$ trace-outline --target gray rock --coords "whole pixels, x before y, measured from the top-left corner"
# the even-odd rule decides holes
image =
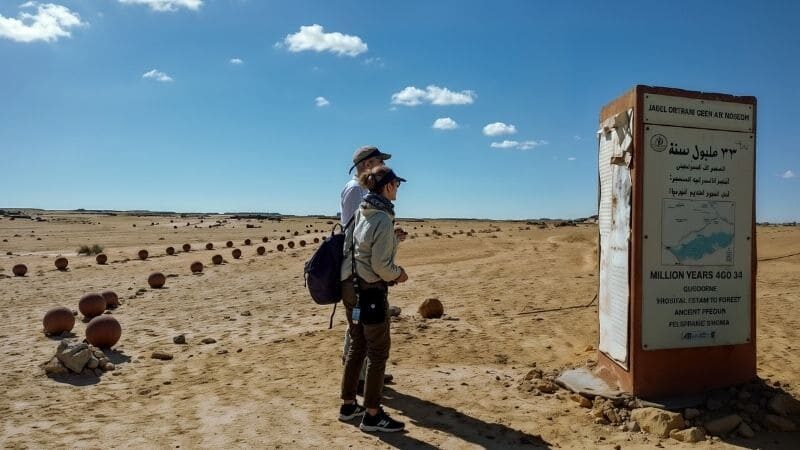
[[[107,371],[113,371],[115,370],[115,366],[114,364],[109,362],[106,362],[101,365],[102,370]]]
[[[87,344],[78,341],[74,339],[64,339],[59,344],[56,354],[56,356],[61,363],[73,372],[78,373],[82,372],[90,357],[91,353]]]
[[[745,405],[744,411],[749,414],[756,414],[760,409],[759,405],[752,403],[750,403]]]
[[[778,394],[770,399],[767,405],[770,411],[782,416],[789,415],[800,415],[800,401],[787,394]]]
[[[68,369],[64,366],[56,356],[54,356],[42,366],[45,372],[50,375],[59,375],[67,373]]]
[[[797,426],[790,420],[786,418],[779,416],[771,414],[767,414],[765,417],[763,422],[766,427],[771,430],[776,431],[792,432],[797,430]]]
[[[252,315],[250,311],[249,310],[245,310],[240,313],[242,317],[243,316],[250,316]]]
[[[100,350],[93,350],[93,353],[96,359],[101,360],[105,358],[105,357],[104,353]]]
[[[99,360],[93,356],[91,356],[88,361],[86,366],[90,369],[96,369],[99,365]]]
[[[201,343],[206,344],[212,344],[218,342],[213,338],[208,337],[201,340]]]
[[[683,415],[685,419],[690,420],[694,419],[700,416],[700,412],[698,409],[694,408],[686,408]]]
[[[640,430],[640,428],[637,422],[633,420],[628,421],[624,424],[626,431],[635,432],[641,431]]]
[[[401,308],[399,306],[391,305],[389,308],[389,314],[391,317],[395,317],[400,316],[401,312]]]
[[[708,434],[718,436],[727,434],[737,428],[742,421],[742,419],[737,413],[725,416],[705,422],[704,426]]]
[[[670,433],[670,438],[683,442],[690,443],[694,443],[703,441],[706,439],[705,432],[700,428],[696,427],[693,427],[682,430],[673,429]]]
[[[755,432],[753,430],[747,423],[743,422],[738,426],[737,433],[742,437],[747,438],[751,438],[755,436]]]
[[[706,404],[706,408],[710,411],[714,411],[719,409],[723,407],[723,403],[720,399],[714,398],[712,397],[707,400]]]
[[[642,430],[661,437],[668,437],[672,430],[681,430],[685,425],[683,417],[680,413],[676,413],[651,407],[634,409],[631,413],[631,418],[637,422]]]
[[[173,337],[173,342],[176,344],[187,344],[186,339],[184,334],[181,334]]]

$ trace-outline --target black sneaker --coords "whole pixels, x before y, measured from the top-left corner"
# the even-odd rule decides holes
[[[357,404],[357,402],[352,404],[345,404],[341,405],[340,410],[339,421],[348,421],[353,419],[365,413],[365,408]]]
[[[405,423],[394,420],[385,413],[382,408],[379,408],[378,414],[372,416],[368,413],[364,413],[362,421],[360,425],[360,430],[368,432],[376,431],[389,432],[396,432],[404,430]]]

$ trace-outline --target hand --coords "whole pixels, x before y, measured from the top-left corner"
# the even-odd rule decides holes
[[[407,237],[408,233],[404,231],[401,227],[394,228],[394,232],[396,236],[400,242],[404,241]]]
[[[394,283],[402,283],[408,280],[408,276],[405,270],[401,268],[401,273],[399,277],[394,280]]]

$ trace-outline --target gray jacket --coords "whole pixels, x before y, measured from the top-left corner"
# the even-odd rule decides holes
[[[398,246],[398,240],[394,232],[394,217],[387,212],[376,209],[367,204],[362,204],[355,216],[355,227],[349,227],[345,232],[344,259],[341,271],[341,280],[345,280],[351,277],[352,273],[351,245],[353,236],[355,232],[355,248],[356,270],[360,278],[370,283],[382,280],[388,282],[397,279],[401,274],[401,268],[395,264],[395,258]]]

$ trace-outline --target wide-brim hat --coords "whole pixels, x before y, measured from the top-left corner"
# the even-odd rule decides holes
[[[360,163],[374,157],[378,157],[383,160],[387,160],[391,158],[391,154],[381,152],[377,147],[373,146],[362,146],[356,150],[353,156],[353,164],[349,170],[350,172]]]

